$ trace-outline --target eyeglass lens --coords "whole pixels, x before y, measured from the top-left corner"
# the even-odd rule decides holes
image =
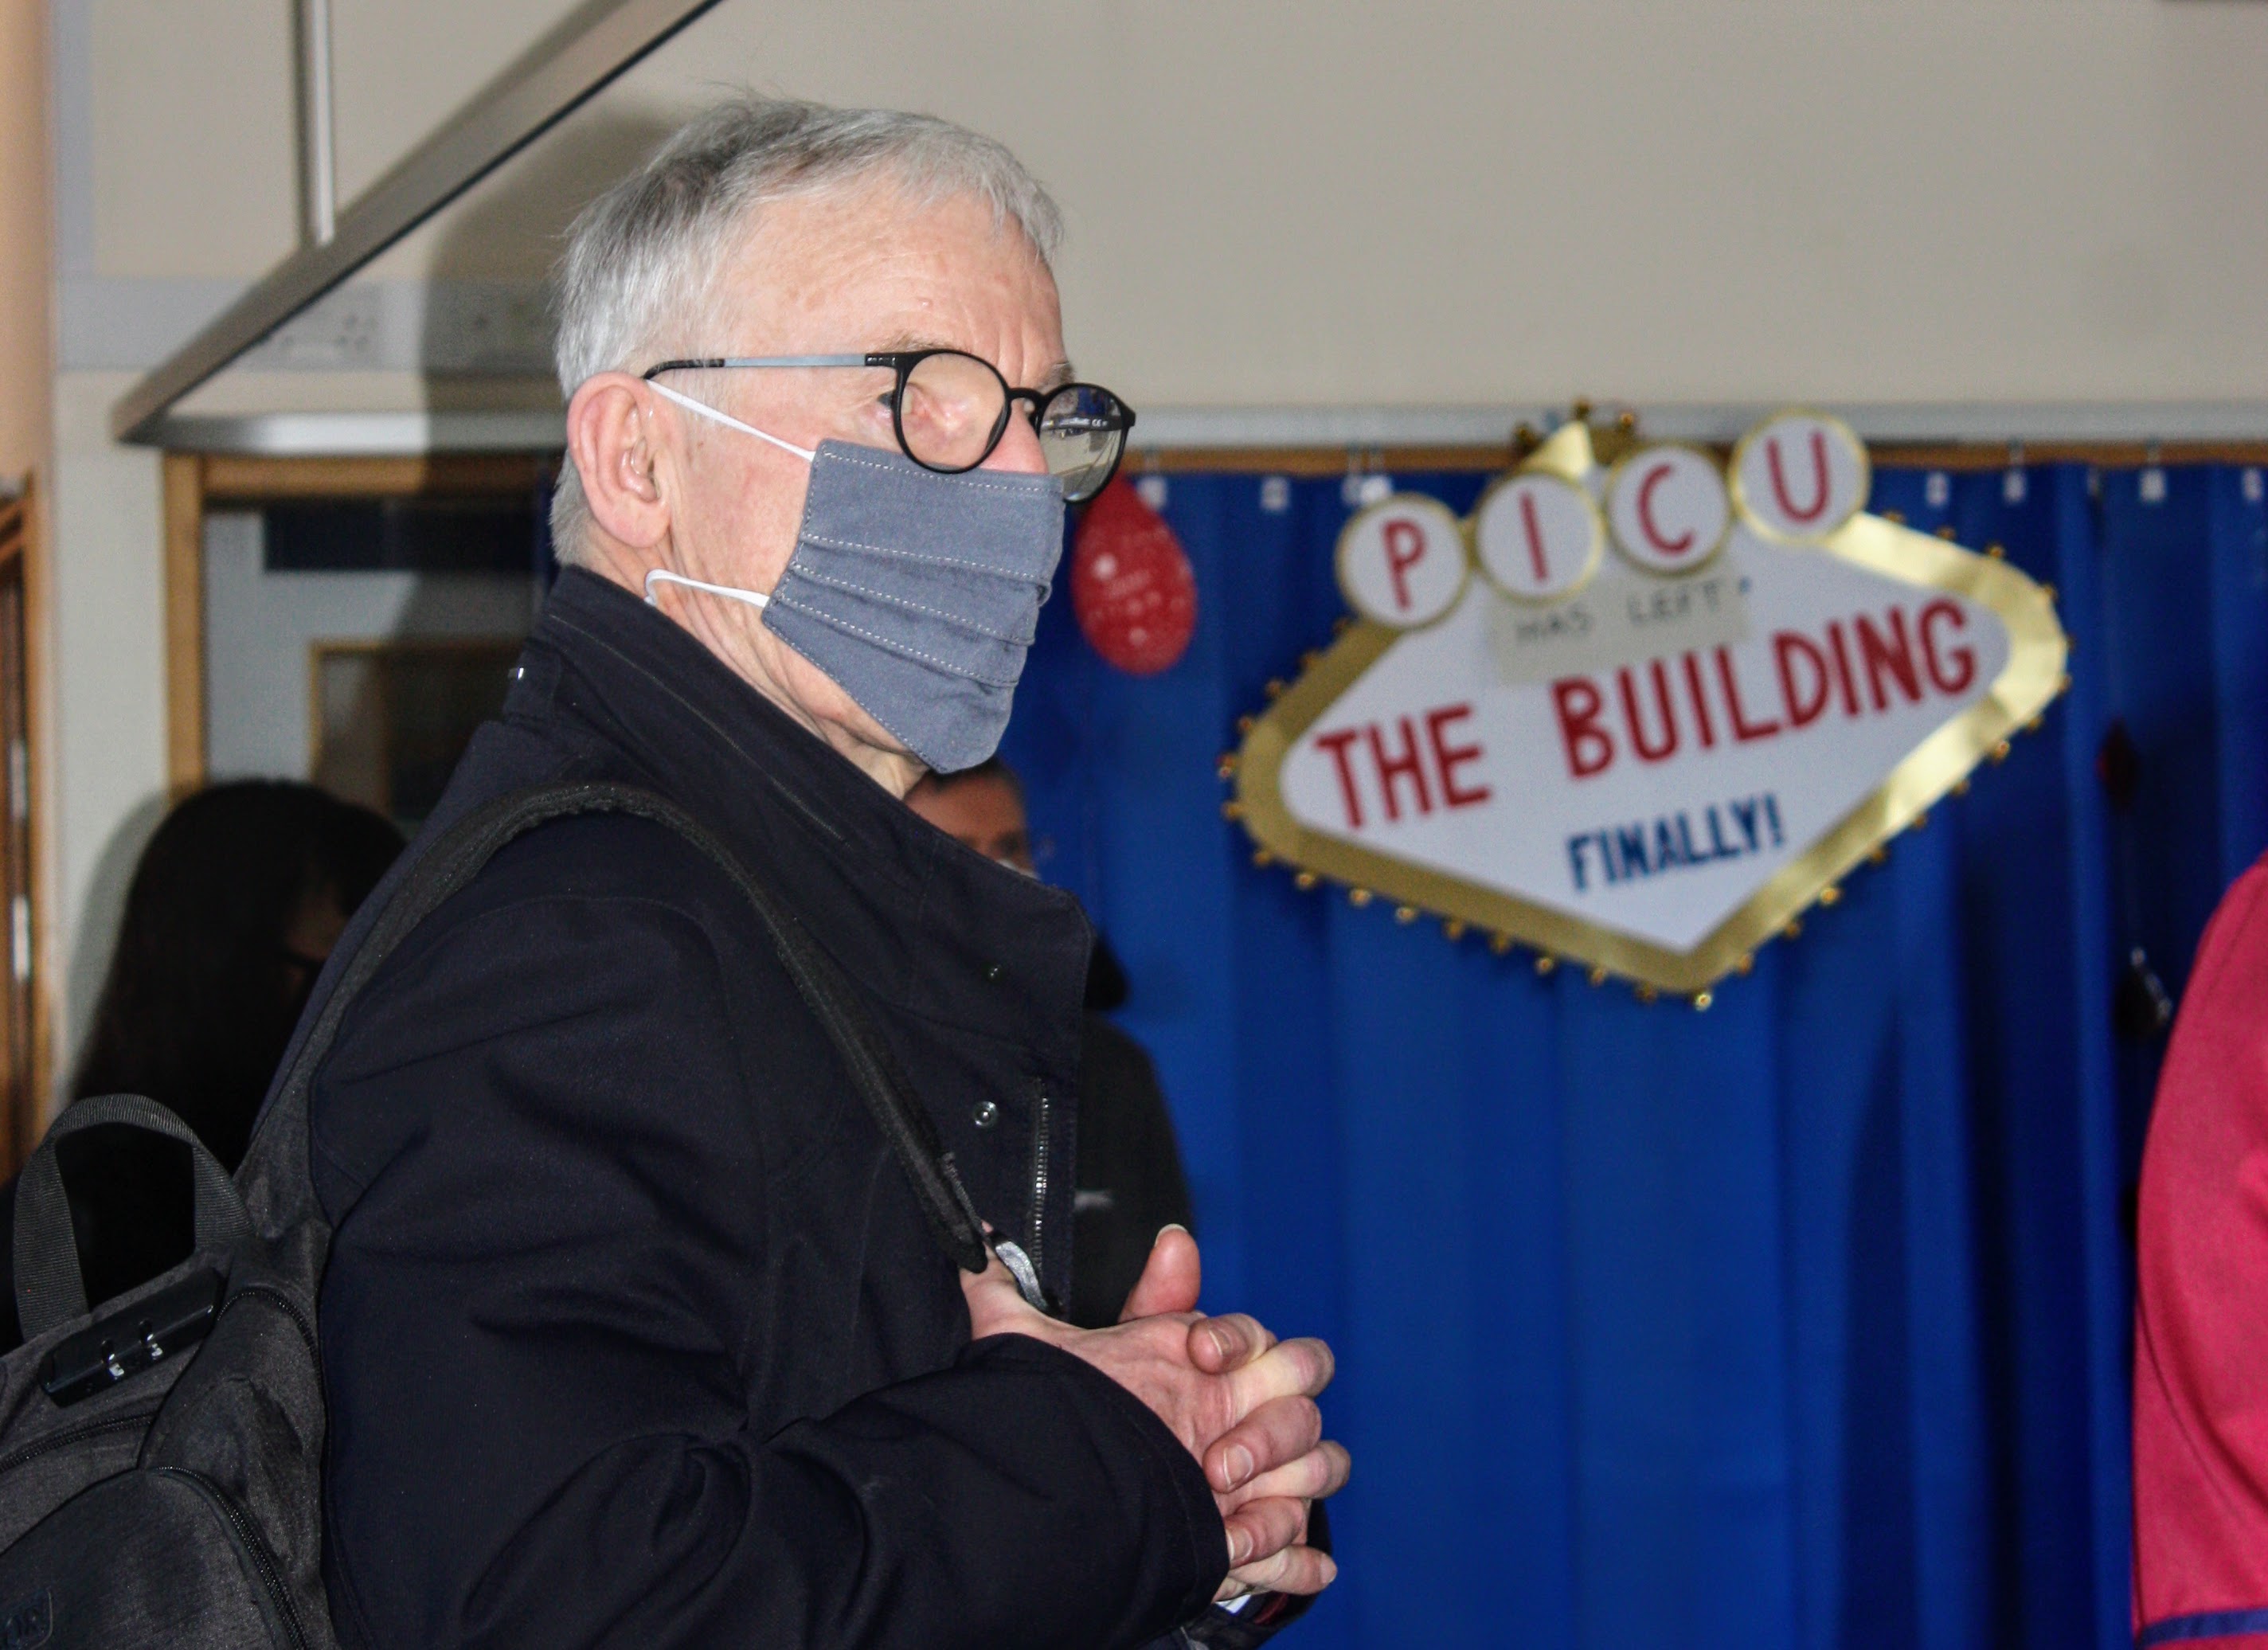
[[[1007,391],[1002,379],[990,365],[966,354],[941,352],[923,357],[908,373],[900,397],[898,414],[901,435],[909,454],[924,465],[946,470],[965,469],[981,462],[988,454],[1001,422]]]
[[[1091,386],[1073,385],[1057,393],[1045,403],[1038,420],[1038,434],[1049,471],[1062,482],[1066,499],[1076,503],[1094,495],[1108,481],[1124,443],[1127,423],[1123,408],[1114,395]]]
[[[955,352],[940,352],[922,357],[908,372],[899,400],[898,418],[902,440],[909,457],[934,468],[955,472],[973,468],[988,456],[1003,425],[1008,390],[998,371],[982,359]],[[1076,503],[1099,490],[1116,462],[1128,421],[1122,405],[1108,391],[1077,384],[1057,392],[1043,404],[1035,425],[1049,470],[1062,482],[1066,498]]]

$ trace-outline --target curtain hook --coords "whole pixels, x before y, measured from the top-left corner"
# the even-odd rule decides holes
[[[2160,442],[2154,438],[2146,446],[2146,466],[2138,478],[2138,496],[2142,503],[2154,505],[2161,503],[2167,494],[2166,478],[2162,466],[2162,449]]]

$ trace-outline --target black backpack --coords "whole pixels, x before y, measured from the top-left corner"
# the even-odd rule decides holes
[[[233,1182],[180,1120],[149,1099],[122,1094],[80,1101],[63,1112],[21,1172],[12,1237],[22,1345],[0,1360],[0,1650],[49,1646],[288,1646],[292,1650],[335,1650],[320,1561],[324,1403],[315,1330],[317,1293],[330,1234],[313,1191],[308,1164],[307,1089],[353,998],[415,925],[522,831],[565,814],[628,812],[667,825],[705,851],[747,894],[806,1003],[828,1031],[949,1256],[972,1273],[985,1268],[988,1238],[930,1121],[831,960],[714,837],[673,804],[632,787],[585,783],[517,792],[476,809],[440,835],[395,878],[358,946],[329,966]],[[172,1271],[88,1312],[55,1142],[85,1128],[123,1123],[188,1142],[195,1170],[195,1254]],[[1031,1297],[1038,1287],[1022,1253],[1005,1241],[997,1248]]]

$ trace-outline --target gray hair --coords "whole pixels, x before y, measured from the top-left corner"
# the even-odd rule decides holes
[[[989,203],[997,225],[1016,224],[1044,264],[1062,239],[1061,213],[1048,194],[1007,149],[993,139],[935,117],[883,110],[841,109],[810,102],[747,96],[713,107],[682,128],[637,173],[593,201],[574,221],[554,277],[556,369],[563,395],[603,371],[642,371],[657,358],[726,347],[732,343],[699,335],[739,233],[762,203],[887,177],[919,203],[970,195]],[[571,456],[563,461],[553,500],[551,525],[556,554],[563,564],[582,560],[588,507]]]

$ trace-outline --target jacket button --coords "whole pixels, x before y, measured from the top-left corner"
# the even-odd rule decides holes
[[[989,1099],[981,1101],[973,1109],[972,1120],[978,1129],[989,1129],[996,1125],[999,1117],[999,1109],[995,1101]]]
[[[1005,971],[1002,965],[997,962],[984,964],[983,970],[983,976],[987,983],[997,983],[1003,977]]]

